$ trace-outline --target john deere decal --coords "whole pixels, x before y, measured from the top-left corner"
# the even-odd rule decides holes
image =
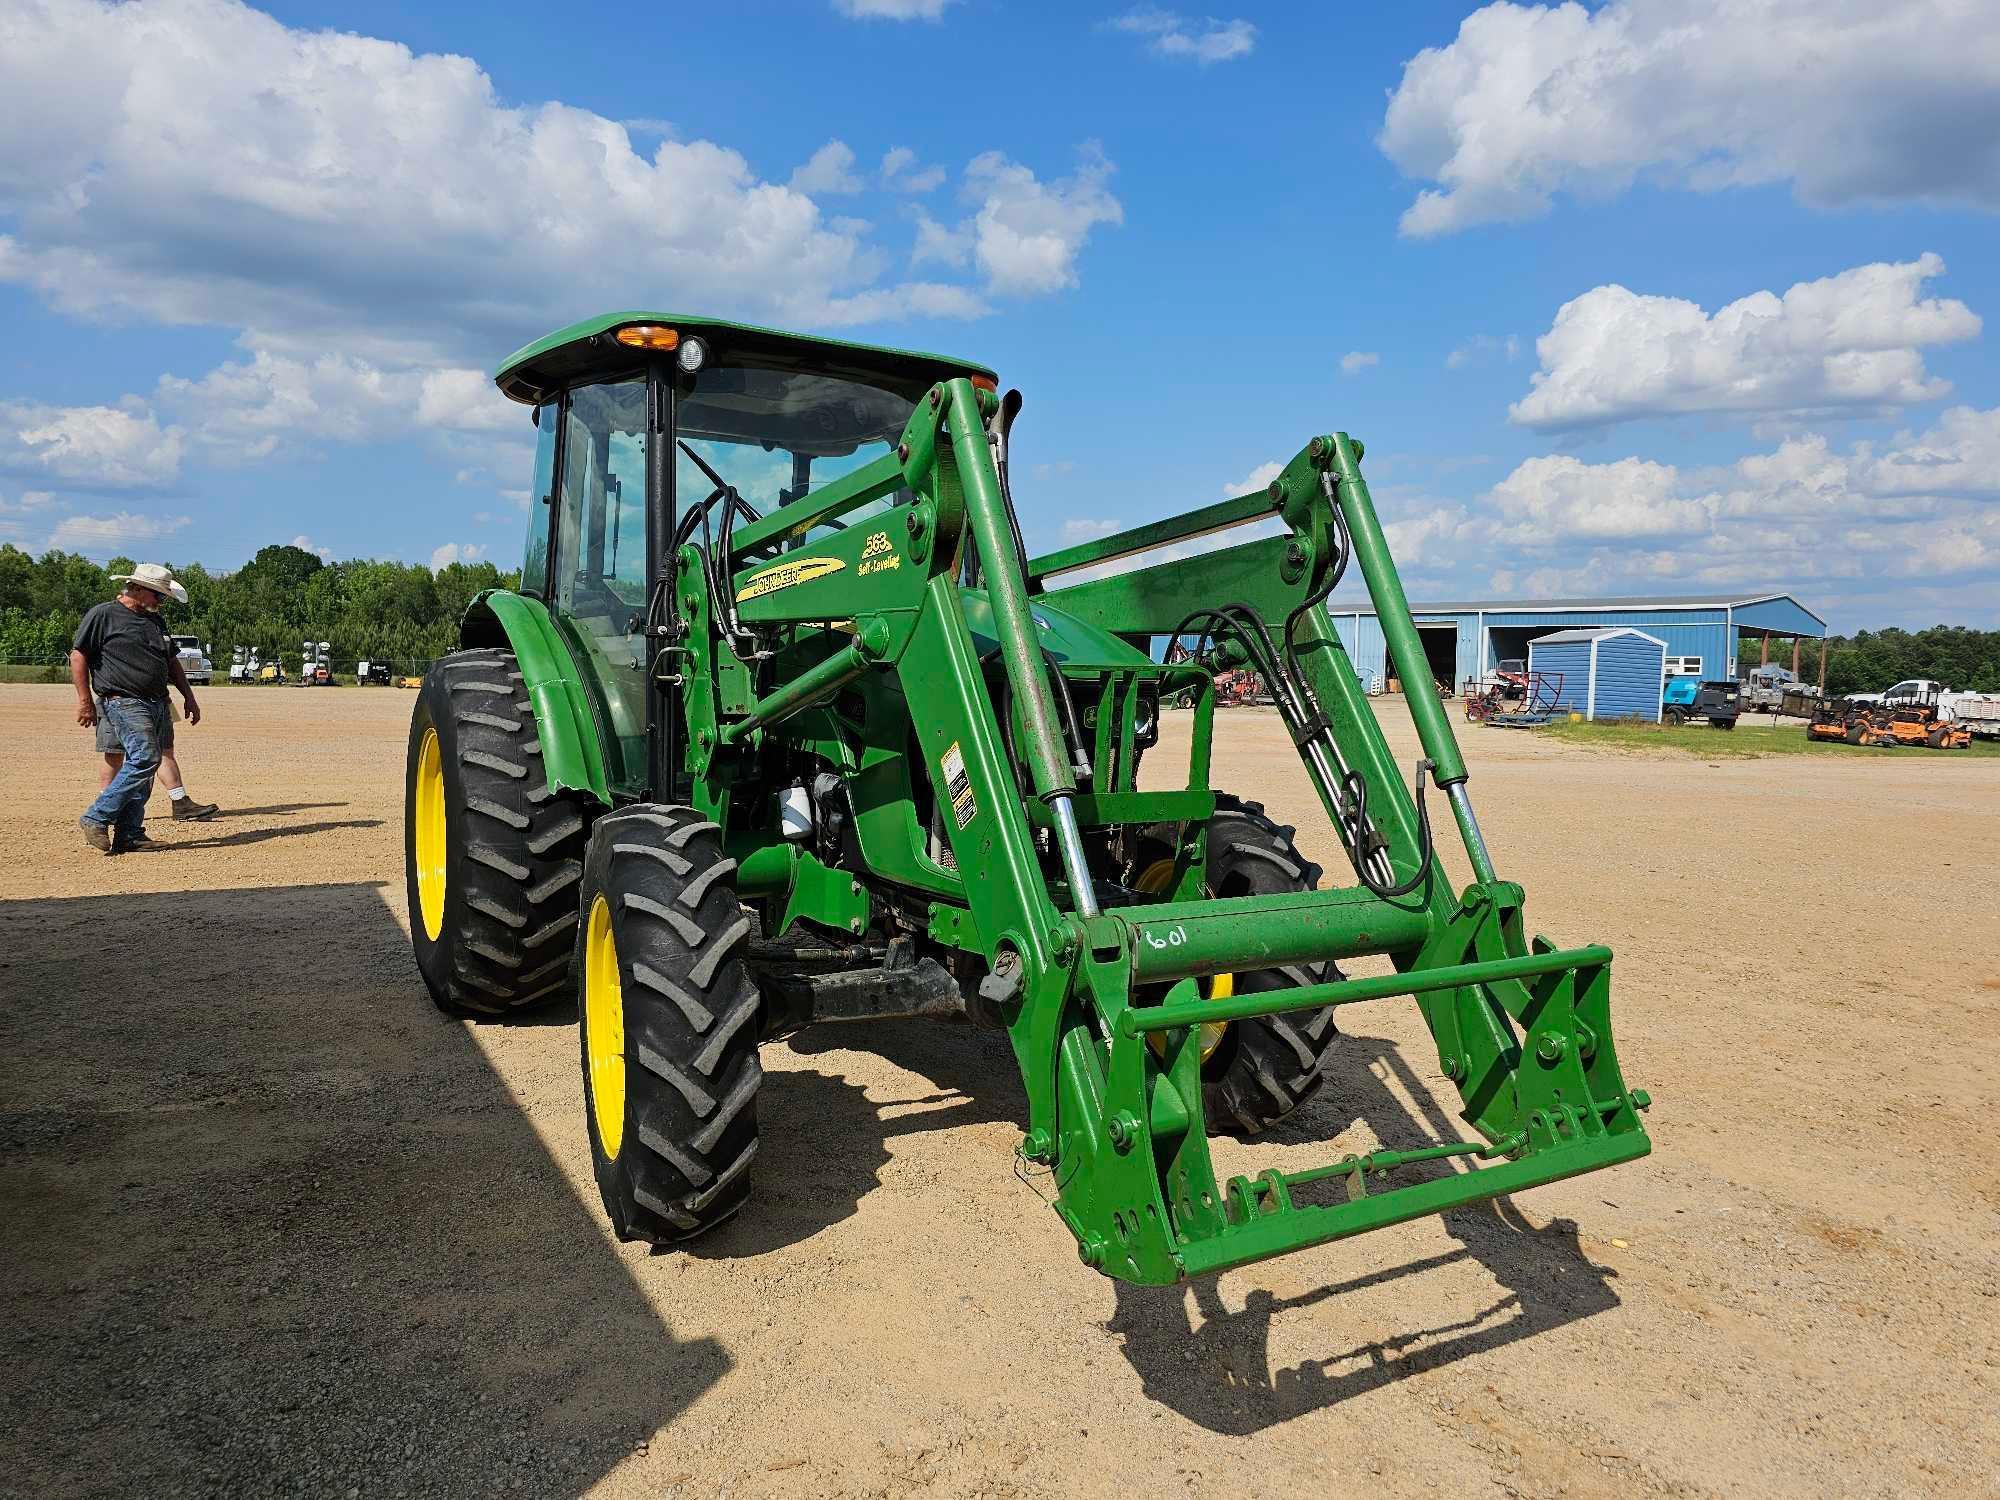
[[[844,570],[847,564],[838,558],[811,558],[781,564],[756,572],[736,596],[736,602],[740,603]]]

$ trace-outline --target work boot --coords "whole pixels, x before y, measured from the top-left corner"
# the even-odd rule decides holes
[[[190,795],[183,798],[171,800],[172,818],[176,821],[192,821],[205,820],[214,816],[219,810],[219,805],[199,802]]]
[[[143,828],[136,833],[126,837],[114,839],[114,847],[121,851],[127,851],[145,848],[158,847]]]
[[[109,855],[119,852],[113,845],[110,831],[105,825],[93,821],[87,817],[81,817],[78,825],[82,829],[87,845],[101,853]]]

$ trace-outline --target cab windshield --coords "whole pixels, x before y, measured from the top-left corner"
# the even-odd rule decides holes
[[[870,383],[836,376],[723,365],[702,370],[676,405],[678,438],[763,515],[882,457],[898,442],[914,407],[914,400]],[[684,516],[715,489],[707,473],[684,452],[677,452],[677,508]],[[846,516],[844,525],[886,509],[897,498],[891,495]],[[808,537],[834,529],[823,526]]]

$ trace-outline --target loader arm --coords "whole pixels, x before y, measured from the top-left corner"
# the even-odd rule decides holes
[[[1559,947],[1526,931],[1521,887],[1498,879],[1466,794],[1467,769],[1435,696],[1407,699],[1424,756],[1413,781],[1395,761],[1322,602],[1348,565],[1358,566],[1404,682],[1428,681],[1421,644],[1360,469],[1361,445],[1338,433],[1313,438],[1266,490],[1023,564],[990,433],[1000,402],[962,377],[939,382],[918,405],[894,453],[740,530],[728,559],[729,599],[711,597],[694,549],[679,558],[676,585],[689,627],[687,730],[696,806],[733,829],[732,789],[772,735],[805,736],[837,756],[842,723],[892,695],[907,707],[915,753],[884,786],[856,779],[857,823],[901,795],[928,805],[950,856],[922,883],[837,878],[811,853],[745,849],[745,892],[784,888],[786,915],[862,931],[884,905],[921,914],[925,938],[976,963],[980,1003],[1007,1029],[1028,1097],[1022,1156],[1052,1168],[1058,1207],[1086,1263],[1127,1281],[1171,1282],[1644,1156],[1643,1092],[1626,1089],[1611,1042],[1608,949]],[[1419,1005],[1470,1138],[1217,1183],[1207,1149],[1198,1039],[1202,1022],[1410,997]],[[1282,714],[1349,860],[1351,884],[1281,895],[1200,900],[1209,673],[1161,666],[1140,650],[1094,664],[1058,662],[1042,640],[1052,612],[1133,644],[1189,629],[1189,600],[1225,602],[1241,612],[1207,624],[1216,661],[1249,661],[1274,678]],[[1133,734],[1098,728],[1094,749],[1080,746],[1065,698],[1086,677],[1110,709],[1175,670],[1202,702],[1188,792],[1143,794],[1124,786]],[[1159,899],[1135,900],[1107,877],[1097,829],[1121,822],[1179,827],[1174,883]],[[1200,998],[1198,976],[1360,955],[1387,955],[1394,974],[1216,1000]],[[1103,579],[1060,585],[1062,574],[1274,515],[1286,534]],[[1446,798],[1475,879],[1454,895],[1433,855],[1426,779]],[[782,645],[769,664],[730,662],[715,623],[718,612]],[[832,536],[776,553],[815,525],[902,490],[914,498]],[[975,553],[988,648],[968,621],[975,597],[959,579]],[[1387,1186],[1388,1174],[1434,1161],[1443,1174]],[[1313,1201],[1336,1178],[1345,1196]]]

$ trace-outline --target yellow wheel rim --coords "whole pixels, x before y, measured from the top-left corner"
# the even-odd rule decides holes
[[[439,741],[435,728],[427,728],[420,748],[414,792],[414,847],[421,920],[427,937],[435,942],[442,931],[446,888],[447,846],[446,800]]]
[[[1154,862],[1140,874],[1134,888],[1142,894],[1162,894],[1170,888],[1174,873],[1174,861],[1169,857]],[[1229,973],[1221,973],[1198,982],[1203,999],[1211,1000],[1228,998],[1234,995],[1234,975]],[[1200,1029],[1200,1054],[1204,1063],[1214,1054],[1227,1030],[1228,1022],[1203,1023]],[[1152,1033],[1148,1040],[1157,1052],[1165,1052],[1165,1040],[1161,1033]]]
[[[599,1140],[607,1158],[616,1159],[621,1146],[625,1111],[625,1043],[622,1010],[622,991],[609,906],[603,894],[592,902],[585,935],[584,1009],[585,1041],[593,1110]]]

